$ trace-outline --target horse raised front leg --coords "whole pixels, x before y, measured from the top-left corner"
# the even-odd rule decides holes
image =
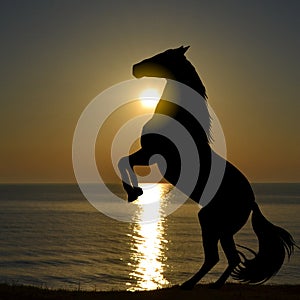
[[[128,196],[128,202],[131,202],[139,198],[137,197],[143,194],[142,188],[138,187],[138,183],[136,175],[133,170],[129,162],[129,157],[124,157],[122,158],[121,158],[118,164],[118,168],[119,168],[122,179],[122,181],[123,187],[126,192]]]
[[[135,200],[141,195],[143,194],[142,188],[138,187],[138,182],[136,174],[134,172],[133,167],[137,165],[145,166],[149,165],[149,157],[146,152],[141,149],[140,150],[130,155],[131,156],[121,158],[118,164],[118,168],[119,168],[122,179],[122,183],[125,191],[127,192],[128,196],[128,201],[131,202]]]

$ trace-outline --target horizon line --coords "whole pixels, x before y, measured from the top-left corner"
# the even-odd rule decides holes
[[[59,182],[54,182],[49,181],[41,182],[28,181],[20,182],[16,182],[10,181],[12,182],[0,182],[0,185],[11,184],[32,184],[36,185],[41,184],[74,184],[78,185],[78,183],[73,181]],[[300,184],[300,181],[248,181],[252,184]],[[110,182],[104,183],[90,182],[86,182],[82,184],[120,184],[121,186],[121,181],[119,182]],[[140,184],[153,184],[157,182],[155,182],[140,182]],[[168,184],[172,185],[171,183],[165,182],[159,182],[159,184]]]

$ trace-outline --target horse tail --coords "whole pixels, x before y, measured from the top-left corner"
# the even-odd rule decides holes
[[[253,229],[258,239],[259,245],[259,249],[258,253],[245,247],[241,248],[248,249],[254,256],[254,258],[248,260],[242,253],[243,260],[232,273],[232,277],[235,279],[245,283],[258,284],[262,284],[278,272],[284,261],[286,255],[290,258],[295,246],[297,247],[293,238],[285,229],[274,225],[265,218],[261,212],[256,202],[254,202],[252,210],[252,218],[251,220]]]

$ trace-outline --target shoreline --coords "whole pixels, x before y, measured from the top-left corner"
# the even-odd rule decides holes
[[[29,299],[33,300],[42,299],[48,300],[65,299],[65,300],[72,299],[92,300],[97,299],[109,300],[114,299],[140,299],[147,300],[164,299],[168,300],[181,299],[197,300],[216,299],[220,300],[249,299],[270,299],[274,300],[295,299],[299,299],[300,291],[300,285],[261,285],[257,286],[242,284],[236,284],[228,283],[221,289],[217,290],[209,288],[209,285],[197,285],[193,290],[189,291],[181,290],[178,286],[150,291],[138,291],[134,292],[126,291],[82,291],[54,290],[22,285],[18,285],[0,284],[0,299],[14,300],[21,299]]]

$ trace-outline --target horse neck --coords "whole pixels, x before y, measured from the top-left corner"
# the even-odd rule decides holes
[[[184,62],[173,74],[175,80],[180,82],[190,87],[196,91],[205,99],[207,99],[207,96],[205,87],[202,82],[198,74],[192,64],[187,60],[184,61]]]
[[[208,144],[210,137],[210,117],[207,106],[206,100],[193,90],[189,89],[184,86],[182,86],[175,81],[169,80],[166,85],[163,93],[162,98],[159,102],[154,113],[167,115],[171,117],[176,120],[185,127],[199,145],[202,144]]]

